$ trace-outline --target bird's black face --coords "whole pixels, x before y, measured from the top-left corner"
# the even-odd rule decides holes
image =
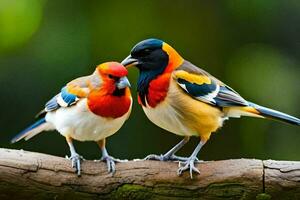
[[[135,45],[131,51],[130,56],[127,57],[122,63],[125,67],[127,66],[134,65],[141,71],[163,71],[168,64],[169,58],[167,53],[162,49],[163,43],[163,41],[156,39],[148,39],[143,41],[142,41]]]
[[[130,55],[121,62],[126,67],[134,65],[139,69],[140,73],[137,84],[138,88],[137,89],[142,102],[145,106],[145,98],[148,92],[149,83],[158,76],[163,73],[166,67],[168,66],[169,58],[168,54],[163,50],[163,41],[156,39],[149,39],[142,41],[135,45],[131,51]]]

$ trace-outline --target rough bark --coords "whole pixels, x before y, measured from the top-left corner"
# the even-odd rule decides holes
[[[287,161],[283,161],[265,160],[267,161],[263,161],[264,165],[264,173],[265,191],[266,193],[271,194],[278,199],[292,199],[290,200],[300,199],[300,162]]]
[[[43,154],[16,150],[0,149],[0,199],[74,199],[177,199],[294,199],[300,199],[300,162],[247,159],[241,159],[203,162],[197,165],[202,173],[191,180],[187,172],[179,178],[176,173],[178,163],[172,162],[146,161],[131,161],[124,163],[119,163],[116,165],[117,171],[114,176],[108,175],[105,163],[90,161],[84,161],[82,164],[83,171],[81,177],[77,177],[70,165],[70,161],[64,158]]]

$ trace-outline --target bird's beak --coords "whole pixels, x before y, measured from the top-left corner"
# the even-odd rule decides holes
[[[129,80],[128,81],[127,77],[123,77],[121,78],[117,81],[116,85],[118,89],[123,89],[127,87],[131,87]]]
[[[133,66],[138,64],[138,59],[132,58],[130,54],[129,56],[124,59],[121,63],[121,64],[127,68],[128,67]]]

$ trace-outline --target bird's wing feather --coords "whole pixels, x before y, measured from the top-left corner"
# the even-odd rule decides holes
[[[45,112],[48,112],[56,110],[61,107],[69,107],[76,104],[80,99],[79,97],[72,93],[68,91],[68,87],[66,86],[62,88],[60,93],[56,95],[45,104]]]
[[[45,109],[38,114],[38,116],[42,115],[44,113],[56,110],[60,108],[61,107],[69,107],[76,104],[80,99],[85,98],[86,98],[90,91],[91,87],[98,87],[100,82],[97,77],[99,76],[95,74],[91,75],[78,78],[70,82],[65,86],[61,89],[60,93],[56,95],[45,104]]]
[[[219,107],[240,106],[248,106],[248,102],[242,98],[239,94],[229,87],[216,78],[212,76],[208,73],[185,60],[182,65],[174,71],[173,77],[177,82],[178,84],[183,90],[194,98],[199,100]]]

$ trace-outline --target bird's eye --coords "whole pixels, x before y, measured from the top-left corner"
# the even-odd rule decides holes
[[[137,49],[131,53],[133,56],[138,57],[143,57],[149,55],[152,51],[152,49],[148,48],[145,48],[141,49]]]
[[[119,81],[119,77],[111,75],[112,74],[108,74],[108,76],[109,78],[117,81],[118,79]]]
[[[138,56],[144,57],[145,56],[149,55],[151,51],[150,49],[146,48],[147,49],[143,49],[138,52],[137,51]]]

